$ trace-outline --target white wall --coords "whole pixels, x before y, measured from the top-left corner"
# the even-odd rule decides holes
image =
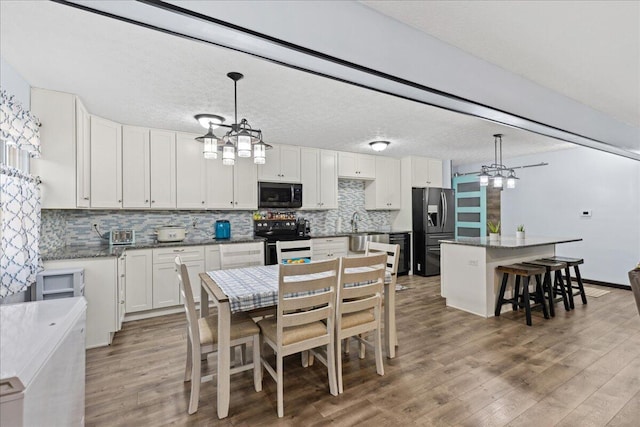
[[[14,95],[22,104],[26,109],[30,108],[30,85],[15,69],[2,58],[0,56],[0,86],[7,91],[10,95]]]
[[[515,235],[517,224],[524,224],[528,236],[581,237],[581,242],[557,245],[557,255],[582,257],[586,260],[580,271],[584,278],[625,285],[629,285],[627,273],[640,261],[640,162],[586,148],[571,149],[510,159],[503,162],[510,166],[547,162],[548,166],[516,170],[519,180],[516,189],[503,189],[501,201],[503,235]],[[457,168],[458,172],[479,170],[479,165],[468,165]],[[584,218],[579,215],[584,210],[592,210],[592,217]]]

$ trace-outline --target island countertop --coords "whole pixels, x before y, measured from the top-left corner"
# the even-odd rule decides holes
[[[441,243],[453,244],[491,248],[514,249],[549,245],[581,241],[583,238],[570,238],[548,237],[527,237],[523,239],[518,239],[514,236],[507,236],[501,237],[496,240],[492,240],[487,236],[483,237],[459,237],[455,239],[447,239],[438,241]]]

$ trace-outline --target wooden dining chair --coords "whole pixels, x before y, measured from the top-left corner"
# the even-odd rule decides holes
[[[277,410],[279,418],[284,416],[283,391],[283,360],[285,356],[309,350],[313,351],[316,358],[327,366],[330,393],[334,396],[338,394],[336,379],[336,366],[334,357],[335,335],[335,294],[338,281],[339,261],[336,259],[306,264],[279,265],[279,283],[277,315],[273,318],[266,318],[257,323],[261,331],[261,340],[274,350],[276,357],[275,370],[263,356],[262,364],[276,382],[277,388]],[[319,347],[326,346],[326,351],[322,354]]]
[[[398,344],[395,314],[395,298],[397,278],[397,274],[399,262],[400,246],[375,242],[367,242],[365,252],[366,256],[375,253],[382,252],[387,254],[387,259],[385,281],[386,290],[384,292],[383,309],[384,307],[384,327],[388,330],[389,340],[385,340],[386,352],[389,358],[395,357],[395,348]],[[388,276],[391,276],[388,282]]]
[[[198,408],[200,387],[201,383],[212,379],[213,375],[202,376],[201,369],[201,362],[202,356],[217,351],[218,323],[217,315],[212,315],[202,318],[197,317],[194,299],[187,268],[179,257],[175,257],[175,263],[177,276],[186,314],[188,331],[187,354],[185,373],[185,382],[190,381],[191,387],[188,414],[194,414]],[[255,391],[262,391],[262,371],[260,367],[260,345],[259,338],[260,330],[252,319],[244,313],[232,314],[230,334],[231,339],[230,344],[233,353],[236,346],[245,346],[252,343],[253,349],[253,359],[251,363],[245,363],[239,366],[234,366],[229,372],[233,374],[253,369]]]
[[[305,258],[310,260],[312,255],[312,239],[307,240],[281,241],[276,241],[277,263],[282,264],[284,260]]]
[[[384,375],[384,370],[382,356],[381,329],[381,306],[385,272],[387,261],[387,253],[366,256],[346,257],[341,257],[340,276],[337,294],[336,313],[336,343],[335,350],[336,354],[338,387],[339,393],[343,393],[342,366],[342,340],[351,337],[357,338],[360,343],[360,358],[364,358],[364,345],[370,345],[375,349],[376,370],[379,375]],[[364,333],[374,332],[374,343],[365,340]]]
[[[229,269],[264,265],[265,260],[264,255],[264,242],[249,242],[247,243],[242,243],[224,244],[220,245],[220,259],[221,269]]]

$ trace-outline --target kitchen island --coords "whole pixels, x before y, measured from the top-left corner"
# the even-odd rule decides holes
[[[495,304],[500,284],[500,276],[494,271],[497,266],[555,256],[555,244],[581,241],[581,238],[563,238],[529,237],[522,239],[506,236],[493,241],[486,237],[461,237],[450,240],[441,240],[441,296],[445,298],[447,306],[455,308],[485,317],[494,316]]]

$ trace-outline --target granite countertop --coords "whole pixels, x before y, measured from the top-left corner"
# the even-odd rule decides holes
[[[341,232],[312,233],[309,234],[309,237],[314,238],[320,238],[343,237],[348,237],[354,234],[368,233],[377,234],[385,234],[408,233],[413,233],[409,230],[396,230],[388,231],[366,230],[355,232],[349,232],[345,231]]]
[[[576,242],[582,240],[582,238],[564,238],[542,237],[527,237],[523,239],[518,239],[514,236],[503,236],[496,240],[490,240],[488,236],[484,237],[459,237],[455,239],[450,239],[440,240],[439,243],[455,244],[491,248],[513,249],[540,246],[562,243]]]
[[[178,242],[171,242],[163,243],[157,242],[137,243],[134,245],[111,246],[107,245],[69,245],[51,249],[41,252],[42,261],[88,258],[111,257],[118,257],[127,250],[157,248],[171,247],[192,246],[241,243],[252,242],[260,242],[265,240],[262,238],[256,238],[252,236],[234,236],[229,239],[204,238],[198,239],[188,239]]]

